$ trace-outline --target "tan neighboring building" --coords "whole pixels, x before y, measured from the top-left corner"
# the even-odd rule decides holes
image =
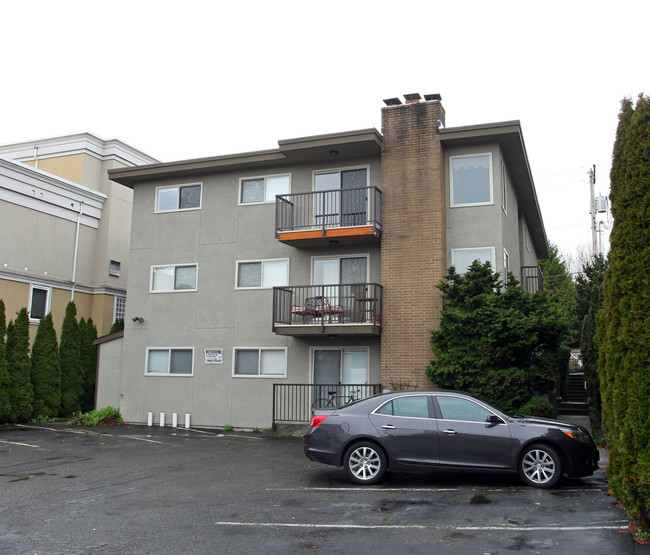
[[[108,333],[113,322],[124,315],[126,303],[126,289],[133,190],[107,179],[108,170],[158,162],[154,158],[116,139],[104,140],[90,133],[79,133],[0,146],[0,296],[5,302],[7,321],[12,320],[23,306],[29,311],[31,324],[30,337],[33,342],[38,322],[51,311],[56,329],[59,334],[67,303],[74,299],[79,319],[92,317],[100,335]]]

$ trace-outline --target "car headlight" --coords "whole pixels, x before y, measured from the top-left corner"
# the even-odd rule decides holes
[[[582,431],[578,431],[568,430],[562,429],[562,432],[569,437],[573,439],[582,443],[590,443],[591,441],[590,435]]]

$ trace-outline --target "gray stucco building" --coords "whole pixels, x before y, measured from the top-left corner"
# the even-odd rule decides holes
[[[442,301],[436,286],[451,264],[461,271],[475,259],[489,260],[502,275],[511,272],[531,291],[542,284],[536,261],[549,253],[519,121],[447,129],[439,95],[406,95],[406,103],[391,98],[382,112],[382,132],[370,129],[280,141],[277,149],[111,170],[110,179],[134,189],[129,265],[127,314],[124,333],[101,341],[97,406],[117,405],[127,422],[158,422],[163,411],[169,424],[174,413],[182,424],[187,413],[193,426],[267,428],[275,421],[304,421],[315,398],[335,396],[334,403],[371,392],[370,383],[395,388],[427,386],[424,370],[430,359],[430,330],[437,328]]]

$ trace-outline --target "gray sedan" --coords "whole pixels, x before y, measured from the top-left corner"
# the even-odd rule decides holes
[[[437,391],[404,391],[378,395],[357,401],[338,409],[318,409],[314,411],[309,427],[304,436],[304,450],[307,457],[316,462],[343,467],[349,479],[357,484],[373,484],[381,480],[387,469],[400,471],[436,469],[517,473],[527,485],[544,488],[554,486],[564,474],[573,477],[590,476],[598,467],[599,453],[588,431],[582,427],[547,419],[508,415],[489,405],[466,394],[441,390]]]

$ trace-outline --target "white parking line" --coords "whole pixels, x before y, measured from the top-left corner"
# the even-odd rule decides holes
[[[39,449],[40,447],[38,446],[24,443],[8,441],[0,440],[0,443],[27,447]]]
[[[334,524],[296,523],[282,523],[262,522],[258,523],[225,521],[216,521],[214,526],[229,526],[271,528],[299,528],[322,529],[381,529],[385,530],[394,529],[431,529],[465,531],[565,531],[569,532],[578,531],[611,530],[628,530],[628,525],[600,525],[566,526],[553,525],[545,526],[455,526],[433,525],[389,525]]]
[[[290,492],[301,491],[329,491],[338,492],[343,491],[366,492],[379,492],[383,493],[390,492],[430,492],[435,493],[439,492],[476,491],[491,493],[507,492],[511,493],[516,492],[533,492],[537,490],[525,487],[499,488],[481,488],[477,487],[467,488],[438,488],[434,487],[426,488],[388,488],[390,487],[377,488],[364,486],[358,487],[313,487],[291,488],[264,488],[268,491],[286,491]],[[607,487],[589,486],[581,488],[562,489],[552,490],[557,493],[566,493],[589,492],[595,491],[602,492],[607,492]]]

